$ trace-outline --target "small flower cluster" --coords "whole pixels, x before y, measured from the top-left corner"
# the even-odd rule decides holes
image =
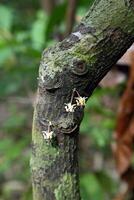
[[[42,131],[43,137],[45,140],[51,140],[53,137],[54,132],[53,131],[47,132],[49,131]]]
[[[76,104],[72,104],[71,102],[69,103],[65,103],[65,108],[66,112],[74,112],[75,108],[76,108]]]
[[[49,122],[48,129],[49,130],[43,131],[42,132],[43,138],[48,141],[51,141],[52,140],[54,136],[54,133],[51,129],[50,131],[51,126],[51,122]]]
[[[71,101],[70,102],[65,104],[65,108],[66,112],[70,112],[73,113],[75,111],[76,107],[82,107],[86,105],[86,101],[87,97],[81,97],[79,93],[78,94],[78,90],[77,92],[75,88],[73,91],[73,93],[71,99]],[[72,104],[72,103],[74,96],[74,92],[76,92],[78,96],[79,97],[75,97],[76,100],[76,104]]]
[[[86,101],[87,97],[83,97],[80,96],[75,98],[76,99],[76,103],[78,107],[79,105],[81,107],[86,105]]]

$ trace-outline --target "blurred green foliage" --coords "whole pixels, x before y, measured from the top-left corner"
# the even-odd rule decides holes
[[[63,34],[66,28],[65,20],[66,16],[65,15],[67,7],[67,1],[63,0],[53,11],[49,16],[41,6],[40,1],[36,0],[18,1],[14,0],[10,1],[6,0],[2,0],[0,4],[0,123],[1,127],[0,142],[0,200],[28,200],[32,199],[31,185],[29,164],[31,136],[32,112],[31,98],[36,93],[38,68],[42,50],[47,47],[55,43],[59,34]],[[101,156],[102,157],[107,158],[111,155],[110,144],[115,123],[115,114],[113,110],[105,107],[101,101],[103,96],[108,95],[115,95],[116,101],[118,97],[114,90],[97,89],[94,94],[88,102],[85,111],[85,115],[81,127],[81,133],[87,137],[89,141],[92,141],[90,145],[91,151],[99,151]],[[84,200],[106,200],[111,199],[112,195],[116,192],[116,188],[117,184],[104,169],[95,170],[91,173],[90,169],[84,165],[80,157],[81,168],[86,170],[81,170],[80,179],[81,193]],[[76,15],[80,17],[84,15],[87,9],[94,0],[79,0],[78,2]],[[13,191],[16,186],[16,180],[19,187],[17,191]]]
[[[80,152],[80,164],[82,171],[80,178],[81,193],[84,200],[105,200],[103,199],[109,200],[113,198],[117,191],[118,185],[118,181],[115,181],[111,173],[111,176],[109,172],[109,161],[110,163],[110,167],[113,165],[111,147],[111,143],[113,139],[112,135],[115,127],[116,113],[113,109],[106,106],[103,101],[103,98],[108,96],[113,102],[118,100],[119,93],[116,93],[117,87],[115,91],[115,89],[103,89],[97,88],[94,93],[90,98],[87,103],[85,109],[84,118],[81,124],[80,130],[81,134],[86,136],[86,140],[89,140],[89,144],[87,148],[87,157]],[[92,158],[85,162],[83,162],[83,156],[85,161],[89,157],[95,157],[99,160],[101,160],[101,163],[97,162],[97,163],[92,162]],[[87,164],[87,167],[82,167],[86,165]],[[91,163],[86,163],[90,161]],[[117,89],[120,91],[120,88]],[[84,153],[85,155],[85,150]]]

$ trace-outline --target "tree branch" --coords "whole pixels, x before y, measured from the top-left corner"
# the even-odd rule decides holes
[[[77,103],[75,97],[82,96],[80,97],[88,96],[89,97],[99,82],[116,62],[125,52],[133,42],[134,38],[134,6],[130,6],[134,2],[129,0],[127,6],[124,0],[101,0],[92,7],[71,35],[62,42],[53,47],[48,49],[43,52],[39,71],[39,80],[37,100],[35,107],[33,123],[32,144],[33,149],[32,152],[31,164],[33,183],[33,192],[34,200],[80,200],[79,184],[78,175],[79,177],[77,151],[78,147],[77,145],[79,126],[83,117],[83,112],[84,106],[80,106],[74,107],[74,112],[68,112],[64,104],[73,105]],[[75,87],[75,92],[72,99],[72,94]]]
[[[45,11],[49,14],[51,14],[53,10],[54,9],[56,4],[55,1],[56,0],[41,0],[42,7],[43,7]]]
[[[77,0],[69,0],[68,2],[68,6],[66,18],[66,34],[64,35],[69,35],[71,32],[74,25],[75,19],[76,10]]]

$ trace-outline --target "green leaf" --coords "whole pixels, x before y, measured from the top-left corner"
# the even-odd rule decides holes
[[[3,65],[6,60],[7,62],[7,60],[12,58],[13,56],[13,52],[11,48],[10,47],[8,48],[6,47],[1,49],[0,47],[0,67],[2,67],[2,63]]]
[[[84,200],[102,200],[106,199],[104,197],[104,191],[103,191],[99,182],[94,174],[92,174],[88,173],[88,174],[81,175],[80,180],[80,186],[82,198]]]
[[[45,34],[46,27],[48,19],[48,18],[47,14],[46,16],[44,12],[40,10],[40,11],[37,12],[37,17],[35,21],[32,25],[31,32],[31,36],[32,44],[35,49],[41,49],[44,45],[46,41]]]
[[[1,141],[0,142],[0,173],[2,173],[8,169],[9,169],[12,164],[14,160],[21,157],[22,151],[27,145],[27,140],[24,140],[16,142],[10,139],[5,139]]]
[[[96,175],[97,178],[100,183],[101,186],[105,192],[109,194],[109,193],[114,194],[117,192],[117,182],[116,184],[115,180],[112,179],[108,174],[103,171],[99,171],[101,172],[97,172]]]
[[[12,9],[6,6],[2,5],[0,5],[0,32],[1,34],[1,29],[10,30],[13,22],[13,14]]]

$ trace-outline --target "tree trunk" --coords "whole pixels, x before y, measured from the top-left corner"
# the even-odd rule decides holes
[[[41,0],[41,2],[42,6],[45,11],[45,13],[46,11],[48,15],[50,15],[55,7],[56,3],[55,0]]]
[[[80,200],[79,183],[78,152],[78,145],[77,147],[79,126],[83,117],[84,101],[80,101],[80,97],[89,97],[99,82],[116,62],[125,52],[133,42],[134,38],[134,0],[97,0],[83,19],[80,24],[76,27],[71,35],[63,41],[51,48],[44,50],[41,61],[39,71],[39,79],[37,99],[34,112],[32,139],[32,153],[31,164],[33,184],[33,200]]]

